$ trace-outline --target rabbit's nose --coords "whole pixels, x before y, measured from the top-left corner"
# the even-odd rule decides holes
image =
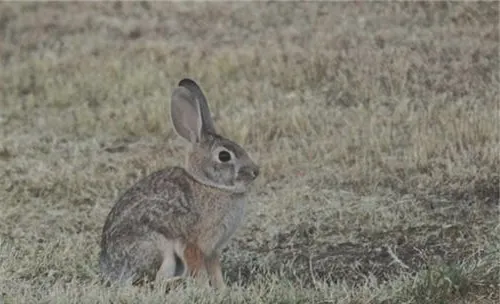
[[[250,172],[251,174],[254,179],[257,178],[260,172],[260,171],[259,167],[255,166],[250,170]]]
[[[246,166],[248,167],[244,167],[240,170],[240,174],[248,179],[254,180],[259,174],[259,168],[256,166]]]

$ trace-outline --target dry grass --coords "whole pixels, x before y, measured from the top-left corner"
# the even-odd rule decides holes
[[[499,8],[497,3],[289,3],[37,3],[0,3],[0,182],[0,287],[5,303],[387,303],[495,303],[499,296],[499,176],[500,172],[499,101]],[[245,224],[223,254],[223,267],[230,290],[220,293],[190,283],[165,295],[160,289],[107,287],[99,285],[97,264],[98,242],[105,216],[120,193],[139,178],[162,167],[182,163],[183,142],[174,136],[167,113],[172,87],[185,76],[199,80],[209,99],[220,131],[245,145],[263,168]]]

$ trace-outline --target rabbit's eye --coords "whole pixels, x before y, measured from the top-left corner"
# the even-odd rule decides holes
[[[223,162],[227,162],[231,160],[231,156],[229,152],[227,151],[221,151],[218,156],[220,161]]]

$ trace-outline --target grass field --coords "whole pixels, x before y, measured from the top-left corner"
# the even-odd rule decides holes
[[[228,3],[139,2],[133,3],[25,3],[5,2],[0,4],[0,296],[4,303],[441,303],[499,303],[500,245],[499,205],[500,164],[499,109],[500,84],[499,63],[499,5],[493,2],[385,3]],[[165,294],[162,288],[101,286],[97,265],[101,228],[113,203],[126,188],[150,172],[183,162],[184,142],[175,135],[168,115],[171,91],[178,81],[186,76],[198,80],[208,97],[219,132],[241,143],[261,166],[261,174],[251,195],[246,220],[223,253],[223,272],[229,288],[220,292],[190,282]]]

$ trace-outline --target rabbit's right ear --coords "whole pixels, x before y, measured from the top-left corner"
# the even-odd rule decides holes
[[[207,100],[202,90],[198,84],[194,80],[187,78],[185,78],[180,81],[178,85],[186,88],[192,93],[194,97],[199,103],[202,121],[202,127],[204,132],[212,133],[212,134],[216,133],[214,123],[210,111]]]
[[[188,89],[184,87],[176,87],[172,93],[171,108],[171,117],[174,128],[178,134],[192,143],[196,143],[201,140],[202,122],[200,107],[198,102]]]

